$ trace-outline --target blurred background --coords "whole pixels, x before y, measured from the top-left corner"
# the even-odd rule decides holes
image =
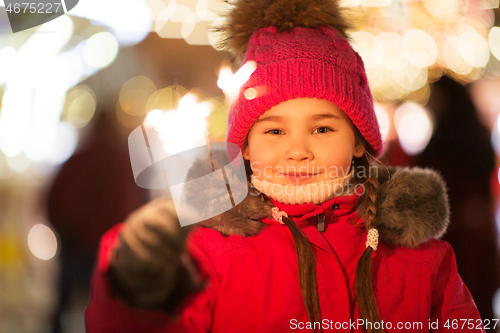
[[[100,236],[111,226],[122,221],[132,210],[165,192],[140,189],[135,183],[128,152],[128,134],[143,123],[154,125],[170,154],[196,146],[200,141],[188,142],[182,137],[197,135],[203,140],[225,141],[228,102],[252,70],[250,65],[238,71],[228,54],[218,51],[217,34],[208,31],[212,25],[222,23],[218,15],[228,5],[215,0],[83,0],[69,13],[41,26],[13,34],[9,25],[4,4],[0,1],[0,332],[85,332],[83,313],[89,298],[89,279]],[[393,165],[431,167],[440,171],[448,183],[452,211],[450,228],[444,239],[451,243],[456,253],[458,270],[474,297],[483,319],[500,318],[499,270],[500,180],[500,0],[347,0],[342,3],[350,12],[357,31],[352,33],[353,45],[364,59],[385,143],[381,162]],[[248,91],[244,98],[254,98],[256,91]]]

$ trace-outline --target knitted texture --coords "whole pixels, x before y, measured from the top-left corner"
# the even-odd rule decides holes
[[[352,121],[372,148],[371,152],[378,155],[382,148],[382,140],[373,105],[373,100],[369,87],[362,59],[353,49],[345,38],[339,36],[334,27],[303,28],[298,26],[289,32],[278,32],[277,28],[271,26],[255,31],[249,42],[243,63],[252,60],[256,62],[257,68],[240,90],[238,99],[229,108],[227,142],[235,143],[243,150],[245,139],[253,124],[265,111],[287,100],[298,98],[315,98],[328,100],[340,107]],[[244,94],[250,87],[255,94]]]
[[[279,202],[292,205],[308,203],[319,204],[328,200],[334,197],[344,195],[350,184],[354,171],[351,171],[349,174],[343,177],[302,185],[294,185],[290,184],[284,185],[271,183],[266,180],[260,180],[252,174],[251,181],[254,187],[269,197]]]

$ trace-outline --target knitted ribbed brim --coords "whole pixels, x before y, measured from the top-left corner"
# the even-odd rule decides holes
[[[340,107],[352,121],[369,144],[376,155],[380,154],[382,147],[382,140],[373,105],[373,99],[369,88],[363,63],[360,57],[352,48],[347,40],[339,36],[333,27],[306,28],[298,27],[289,32],[279,32],[275,27],[266,27],[255,32],[250,40],[243,63],[252,60],[256,62],[257,68],[241,89],[237,101],[230,106],[228,118],[228,128],[227,141],[238,145],[243,150],[245,140],[255,121],[266,111],[278,104],[291,99],[308,97],[328,100]],[[244,94],[250,88],[254,88],[253,94]]]

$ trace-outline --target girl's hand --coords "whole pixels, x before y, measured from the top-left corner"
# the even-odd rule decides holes
[[[162,308],[167,309],[182,301],[182,297],[197,289],[200,283],[196,268],[186,250],[185,242],[188,234],[193,226],[180,227],[173,201],[165,197],[152,201],[130,214],[126,220],[126,226],[124,231],[120,236],[119,244],[113,253],[110,264],[109,277],[118,296],[133,305],[146,308]]]
[[[243,237],[256,236],[260,234],[268,225],[258,220],[265,218],[272,218],[272,213],[271,209],[273,206],[271,202],[262,200],[260,195],[250,192],[246,198],[235,207],[219,215],[201,222],[200,225],[218,230],[221,233],[226,236],[233,235],[239,235]]]

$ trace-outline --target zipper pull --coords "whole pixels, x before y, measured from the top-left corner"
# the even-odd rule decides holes
[[[318,231],[323,232],[324,230],[325,220],[325,216],[324,212],[317,215],[317,227]]]

